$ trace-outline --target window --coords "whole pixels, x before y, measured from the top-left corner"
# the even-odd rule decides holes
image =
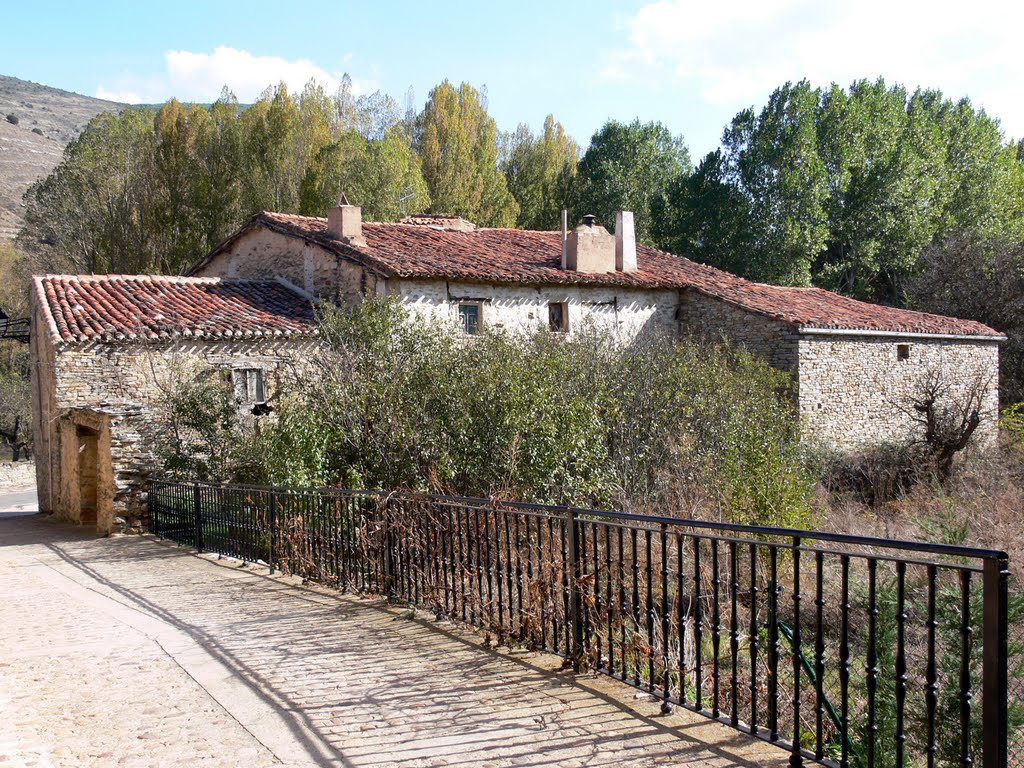
[[[897,344],[897,360],[902,361],[909,360],[910,356],[910,344]]]
[[[459,319],[463,333],[470,335],[477,335],[481,333],[481,305],[477,302],[463,302],[458,305]]]
[[[236,401],[243,404],[262,403],[266,401],[266,396],[263,369],[232,369],[232,379]]]
[[[568,332],[568,306],[567,302],[552,302],[548,304],[549,331],[554,332],[559,332],[563,333]]]

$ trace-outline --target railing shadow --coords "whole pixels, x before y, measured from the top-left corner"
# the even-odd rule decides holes
[[[591,756],[588,764],[600,764],[603,751],[620,755],[608,762],[620,764],[625,750],[653,750],[663,758],[686,761],[688,753],[700,751],[699,759],[751,766],[765,763],[740,760],[733,750],[753,740],[717,725],[715,744],[688,733],[708,723],[668,724],[664,718],[646,716],[594,686],[509,653],[483,647],[478,638],[428,620],[394,621],[394,614],[376,602],[296,588],[249,567],[243,579],[212,589],[207,574],[188,572],[186,582],[167,577],[169,568],[193,558],[192,552],[165,541],[116,539],[80,552],[72,539],[42,542],[64,563],[118,595],[124,602],[187,634],[229,670],[282,719],[313,760],[321,764],[354,765],[390,749],[393,764],[416,762],[430,756],[432,739],[422,739],[425,729],[443,730],[443,742],[457,744],[460,751],[485,761],[491,756],[513,754],[518,765],[545,766],[570,754]],[[533,693],[529,704],[506,712],[500,706],[507,683],[525,686]],[[222,569],[224,578],[237,576],[241,568],[234,561],[205,561]],[[150,581],[142,589],[126,585],[144,573]],[[570,701],[576,714],[568,719],[560,706]],[[465,707],[466,700],[483,704],[479,711]],[[556,733],[551,735],[551,718],[558,720]]]

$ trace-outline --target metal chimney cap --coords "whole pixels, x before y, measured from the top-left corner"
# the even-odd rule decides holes
[[[584,225],[591,228],[595,226],[597,219],[596,215],[592,214],[587,214],[582,217],[582,221]]]

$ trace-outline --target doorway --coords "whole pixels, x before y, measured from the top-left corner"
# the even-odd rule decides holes
[[[99,463],[98,459],[99,437],[97,432],[87,427],[80,426],[76,428],[79,492],[79,511],[78,518],[80,523],[96,525],[99,502]]]

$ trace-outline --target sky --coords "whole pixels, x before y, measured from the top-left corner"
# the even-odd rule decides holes
[[[0,73],[116,101],[158,103],[175,96],[182,101],[210,102],[228,85],[242,102],[253,101],[266,86],[282,81],[297,90],[313,77],[332,89],[346,72],[362,94],[382,90],[403,105],[410,86],[419,109],[433,86],[445,79],[486,87],[490,112],[503,131],[523,122],[537,130],[550,112],[583,147],[607,119],[659,121],[685,139],[695,160],[717,147],[724,128],[740,109],[763,106],[774,89],[788,80],[808,79],[816,87],[882,77],[889,83],[940,89],[949,98],[967,98],[1001,120],[1007,138],[1024,138],[1024,56],[1019,48],[1024,6],[1019,0],[928,1],[892,0],[686,0],[486,3],[482,2],[261,2],[102,2],[19,2],[0,0]]]

